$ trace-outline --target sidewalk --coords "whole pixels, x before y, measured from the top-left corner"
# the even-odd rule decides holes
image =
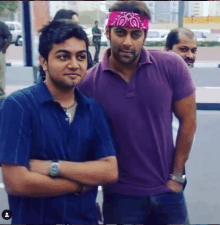
[[[26,88],[26,87],[34,85],[33,80],[33,72],[32,68],[28,67],[18,66],[14,66],[10,67],[7,67],[6,74],[6,84],[5,93],[6,93],[5,97],[9,96],[12,93],[20,89]],[[196,90],[196,97],[197,109],[200,110],[220,110],[220,87],[197,87]],[[210,63],[210,66],[214,66],[219,65],[216,63]],[[4,98],[0,98],[0,105],[3,99]],[[204,65],[206,63],[204,62],[200,62]],[[219,76],[220,74],[220,67],[219,69]]]

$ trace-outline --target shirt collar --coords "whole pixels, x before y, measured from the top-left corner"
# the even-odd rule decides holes
[[[38,98],[37,98],[40,104],[44,104],[50,102],[54,102],[54,100],[51,94],[43,81],[40,81],[35,87],[37,88],[33,90],[35,91],[36,89],[36,93],[38,96]],[[81,91],[76,88],[75,88],[74,92],[78,105],[81,105],[83,108],[90,104],[91,100],[84,95],[83,94]]]
[[[147,50],[142,48],[141,53],[139,64],[139,68],[141,65],[148,64],[152,64],[152,62],[150,58],[150,54]],[[112,70],[112,68],[109,62],[109,58],[111,53],[111,49],[109,49],[111,48],[107,49],[104,55],[102,63],[101,62],[103,70]]]

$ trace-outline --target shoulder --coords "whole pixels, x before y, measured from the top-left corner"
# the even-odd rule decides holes
[[[180,64],[184,62],[184,61],[179,55],[174,52],[171,51],[169,52],[161,50],[157,50],[149,49],[151,50],[147,50],[150,56],[150,59],[153,60],[157,61],[158,62],[168,63],[170,65],[176,65],[176,63]]]
[[[13,106],[17,106],[19,108],[23,110],[27,109],[29,104],[28,104],[30,100],[31,93],[33,89],[33,85],[32,87],[25,88],[12,93],[7,97],[6,98],[3,103],[3,107],[5,105],[9,105],[9,104]]]

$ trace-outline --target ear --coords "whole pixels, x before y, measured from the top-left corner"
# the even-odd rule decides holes
[[[48,67],[46,59],[42,56],[40,54],[39,58],[40,64],[45,72],[46,71],[48,70]]]
[[[109,41],[110,39],[110,32],[111,28],[110,30],[108,26],[106,26],[106,36]]]

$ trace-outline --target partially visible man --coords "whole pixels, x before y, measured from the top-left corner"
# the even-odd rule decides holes
[[[104,107],[108,115],[114,140],[119,169],[119,179],[117,183],[104,186],[104,195],[103,212],[105,224],[184,224],[188,223],[187,209],[183,192],[185,184],[184,167],[190,152],[196,125],[196,114],[195,89],[187,66],[182,58],[173,52],[147,50],[143,48],[147,35],[150,17],[150,12],[145,3],[141,1],[121,1],[116,3],[111,7],[106,32],[107,37],[110,41],[111,48],[106,51],[102,62],[88,71],[84,81],[78,86],[84,93],[93,98]],[[174,146],[172,135],[172,115],[174,111],[180,123],[176,145]]]
[[[61,10],[57,11],[56,15],[55,15],[53,20],[55,21],[59,20],[66,19],[72,20],[73,23],[78,23],[79,19],[79,17],[78,13],[72,10],[60,9]]]
[[[101,38],[102,34],[100,29],[98,27],[98,21],[95,21],[95,25],[92,29],[93,38],[93,42],[95,47],[94,64],[98,63],[99,61],[99,57],[101,42]]]
[[[105,115],[102,108],[93,100],[83,95],[76,87],[84,78],[87,68],[88,37],[80,26],[72,23],[53,21],[42,29],[39,44],[40,62],[46,74],[45,82],[41,81],[36,85],[16,92],[7,97],[2,104],[0,120],[1,127],[0,132],[0,162],[2,166],[3,179],[8,195],[10,209],[12,213],[12,224],[98,224],[98,218],[96,204],[97,186],[116,181],[118,176],[117,165],[113,144]],[[79,191],[83,195],[76,195]]]
[[[197,42],[195,34],[190,30],[186,28],[177,28],[172,30],[171,30],[167,37],[165,48],[166,51],[172,51],[176,53],[181,56],[190,68],[193,67],[194,62],[195,64],[197,49]]]
[[[10,44],[12,37],[11,33],[9,31],[8,27],[4,22],[0,21],[0,97],[5,94],[4,89],[5,91],[5,67],[6,61],[5,63],[5,58],[4,53],[5,55],[6,51]]]

